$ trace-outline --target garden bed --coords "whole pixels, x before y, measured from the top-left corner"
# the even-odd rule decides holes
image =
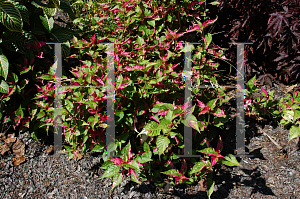
[[[182,185],[161,188],[155,185],[144,181],[141,185],[131,182],[127,176],[121,184],[113,190],[111,195],[109,191],[112,184],[110,178],[100,179],[104,171],[99,168],[103,162],[96,153],[87,152],[83,158],[77,161],[73,159],[68,161],[68,155],[63,152],[55,155],[47,154],[50,143],[41,144],[32,139],[28,133],[23,133],[17,136],[25,145],[25,153],[26,161],[17,166],[13,165],[12,160],[15,154],[7,152],[3,155],[0,155],[0,198],[86,198],[90,199],[95,198],[170,198],[206,198],[206,193],[201,184],[184,186]],[[270,120],[253,117],[252,118],[246,117],[246,151],[254,157],[244,157],[238,160],[242,166],[238,167],[216,166],[214,174],[215,186],[215,191],[210,198],[296,198],[300,196],[300,180],[299,171],[300,153],[297,141],[294,139],[288,143],[288,130],[283,129]],[[235,118],[234,117],[226,124],[226,128],[221,134],[223,140],[224,148],[223,154],[229,153],[234,154],[235,146]],[[275,93],[275,97],[283,97],[286,86],[274,84]],[[282,148],[281,151],[268,137],[272,137]],[[1,144],[5,144],[2,139]],[[233,107],[233,116],[235,111]]]

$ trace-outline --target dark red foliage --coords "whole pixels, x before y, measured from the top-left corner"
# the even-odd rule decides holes
[[[245,58],[247,80],[255,74],[259,77],[262,84],[270,84],[276,78],[285,83],[298,83],[300,79],[300,68],[299,64],[300,60],[299,46],[300,32],[299,26],[300,10],[300,0],[281,0],[277,1],[273,0],[221,0],[218,9],[210,8],[211,14],[218,15],[218,25],[215,26],[214,32],[223,32],[213,37],[218,45],[227,48],[229,42],[244,42],[253,43],[253,45],[246,45],[245,50],[246,57]],[[232,45],[226,53],[226,56],[231,60],[233,65],[236,66],[236,46]]]

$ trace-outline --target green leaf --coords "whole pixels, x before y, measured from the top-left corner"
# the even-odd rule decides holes
[[[217,1],[215,1],[208,4],[215,5],[219,5],[221,3]]]
[[[144,129],[150,131],[158,128],[158,123],[154,121],[150,121],[152,122],[146,124],[144,127]]]
[[[122,173],[118,173],[120,174],[116,174],[113,178],[113,185],[111,189],[112,190],[122,182],[123,177]]]
[[[143,145],[144,152],[145,151],[150,151],[150,148],[148,143],[144,142]]]
[[[38,138],[37,137],[36,132],[31,132],[30,135],[32,138],[38,142]]]
[[[283,118],[288,121],[291,122],[292,122],[292,121],[294,117],[294,111],[290,110],[292,111],[288,111],[284,112]]]
[[[24,115],[21,105],[19,107],[15,112],[16,115],[21,117],[22,119]]]
[[[140,45],[144,44],[145,42],[143,38],[139,36],[138,35],[137,43]]]
[[[138,155],[136,159],[137,162],[142,163],[146,163],[147,162],[152,161],[152,159],[147,157],[141,156],[143,155]]]
[[[43,16],[40,16],[40,18],[42,22],[43,25],[47,31],[48,32],[50,33],[53,28],[54,24],[54,20],[52,16],[50,19],[47,17],[47,15]]]
[[[21,32],[22,32],[23,26],[22,16],[21,15],[19,11],[14,5],[12,2],[8,1],[1,0],[0,3],[0,23],[1,23],[8,29],[12,31]]]
[[[173,118],[173,111],[171,110],[170,109],[167,113],[165,118],[167,118],[165,119],[171,122]]]
[[[108,167],[103,174],[100,179],[111,177],[112,177],[117,174],[119,173],[119,171],[120,167],[117,165],[110,164],[112,165],[108,166]]]
[[[119,118],[117,122],[119,122],[121,119],[122,121],[122,119],[124,116],[124,112],[120,110],[116,110],[115,113],[115,115],[119,117]]]
[[[88,122],[89,121],[91,125],[93,130],[94,130],[94,128],[95,124],[99,121],[98,120],[99,115],[95,115],[95,117],[91,116],[88,118]]]
[[[208,192],[209,193],[207,193],[209,198],[210,198],[214,190],[214,188],[215,182],[211,180],[207,180]]]
[[[7,83],[3,80],[2,79],[0,86],[0,92],[3,93],[8,94],[9,90],[9,87]]]
[[[170,140],[166,137],[161,135],[157,137],[156,144],[158,151],[159,156],[164,153],[164,152],[168,146],[170,142]]]
[[[130,140],[129,142],[121,151],[122,154],[125,155],[126,155],[124,161],[127,162],[129,155],[130,149],[131,151],[131,147]]]
[[[213,110],[216,105],[216,101],[219,100],[217,98],[215,99],[210,100],[207,104],[209,106],[209,110]]]
[[[252,91],[253,86],[254,88],[254,83],[256,78],[256,74],[254,77],[250,79],[247,83],[247,85]]]
[[[236,157],[231,154],[227,154],[229,155],[226,155],[224,160],[222,160],[222,164],[224,164],[228,166],[241,166],[240,164],[236,159]]]
[[[130,175],[131,180],[137,183],[141,183],[132,172]]]
[[[209,33],[208,32],[206,36],[205,34],[205,37],[206,41],[205,48],[209,48],[208,47],[210,44],[212,40],[212,35]]]
[[[293,121],[298,120],[296,119],[300,118],[300,110],[298,109],[296,109],[294,113]]]
[[[15,6],[19,11],[22,17],[22,20],[29,24],[30,24],[29,17],[30,14],[28,10],[25,5],[18,4],[20,3],[18,2],[14,2],[15,4]]]
[[[183,52],[193,52],[191,51],[195,50],[195,48],[193,44],[189,44],[188,46],[186,43],[185,47],[180,51]]]
[[[102,164],[100,168],[103,169],[107,169],[111,164],[112,166],[113,162],[109,160],[107,161],[106,161]]]
[[[152,21],[147,21],[148,24],[155,28],[155,20],[150,20]]]
[[[188,115],[187,113],[186,119],[184,121],[184,125],[190,127],[191,127],[196,130],[200,133],[198,122],[195,116],[191,113],[189,113]]]
[[[159,124],[158,128],[156,129],[165,129],[169,128],[169,127],[171,124],[171,120],[165,119],[163,119]]]
[[[193,166],[193,167],[190,172],[190,174],[198,173],[199,172],[206,166],[206,162],[202,161],[198,162]]]
[[[300,134],[300,129],[298,125],[298,127],[293,125],[290,129],[289,132],[289,141],[290,141],[295,138],[297,138]]]
[[[173,176],[171,175],[181,176],[181,174],[177,171],[179,170],[173,169],[163,172],[160,172],[166,175]]]
[[[6,56],[2,53],[2,49],[0,49],[0,76],[4,77],[5,81],[7,79],[9,67],[9,62]]]
[[[96,145],[93,149],[92,151],[97,152],[102,152],[104,150],[105,146],[105,144],[101,142],[99,143],[101,144]]]
[[[73,21],[76,17],[74,12],[71,6],[68,1],[64,0],[60,0],[60,9],[61,9],[66,13],[68,14],[69,18]]]
[[[20,71],[20,75],[24,74],[30,71],[31,69],[31,65],[29,65],[28,68],[24,69],[25,70]]]

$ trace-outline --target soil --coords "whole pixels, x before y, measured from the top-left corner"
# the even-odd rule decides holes
[[[101,198],[112,198],[116,199],[121,198],[207,198],[206,192],[202,190],[201,184],[195,185],[186,185],[173,186],[161,188],[153,184],[146,182],[139,184],[130,181],[127,175],[122,183],[111,192],[111,178],[99,179],[104,171],[100,167],[103,162],[96,154],[89,151],[83,158],[77,161],[73,159],[68,161],[68,155],[63,151],[51,156],[51,148],[49,143],[42,144],[41,140],[38,142],[31,138],[28,133],[20,133],[22,134],[15,136],[25,144],[25,162],[21,161],[20,165],[14,166],[13,161],[16,154],[11,150],[0,156],[0,198],[80,198],[84,199]],[[224,165],[217,165],[214,170],[215,190],[211,197],[212,198],[300,198],[300,168],[299,164],[300,160],[300,156],[299,145],[296,139],[288,142],[288,130],[283,129],[274,122],[268,119],[254,118],[246,117],[246,152],[253,156],[237,158],[241,165],[240,167],[228,167]],[[234,108],[232,108],[233,116],[230,121],[226,125],[226,129],[221,134],[224,146],[222,152],[223,156],[229,153],[234,154],[235,148],[235,125]],[[275,90],[275,98],[284,97],[287,86],[274,83],[274,87],[266,90]],[[268,136],[274,139],[282,148],[281,150],[271,141]],[[6,137],[13,132],[7,131]],[[2,136],[1,145],[5,143]],[[234,95],[234,89],[229,94]]]

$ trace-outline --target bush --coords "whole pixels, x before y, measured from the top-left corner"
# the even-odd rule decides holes
[[[206,2],[174,1],[167,2],[145,1],[127,1],[108,3],[102,3],[77,1],[73,5],[80,9],[85,8],[86,13],[73,20],[82,31],[80,38],[74,37],[70,45],[79,50],[69,58],[78,59],[82,64],[71,71],[75,78],[63,77],[62,82],[67,87],[62,91],[63,123],[63,131],[69,146],[65,146],[71,158],[77,155],[80,149],[84,154],[88,148],[101,153],[105,162],[102,166],[106,170],[102,177],[113,177],[113,188],[121,183],[124,174],[129,174],[132,181],[148,180],[163,185],[165,177],[169,177],[169,182],[182,183],[192,183],[205,178],[207,183],[208,195],[212,194],[214,184],[212,177],[213,166],[218,163],[234,166],[239,165],[234,156],[230,155],[222,156],[222,139],[218,135],[218,131],[227,120],[223,107],[224,103],[231,99],[226,95],[223,87],[214,92],[193,87],[193,94],[190,99],[199,106],[182,103],[185,86],[185,77],[189,78],[189,74],[183,71],[183,52],[192,51],[194,67],[192,69],[193,85],[206,84],[218,84],[219,75],[217,69],[219,65],[215,59],[226,59],[221,48],[212,44],[212,34],[207,31],[208,27],[218,19],[211,19],[206,16]],[[108,97],[106,92],[113,87],[108,85],[106,53],[110,53],[102,42],[115,43],[114,60],[116,81],[114,87],[115,95],[116,137],[114,144],[106,149],[107,142],[105,135],[106,120],[110,121],[111,117],[106,116],[106,101]],[[48,82],[46,88],[41,88],[36,98],[37,112],[43,112],[44,125],[53,125],[53,109],[49,109],[54,101],[53,91],[45,90],[47,88],[54,89],[53,71],[57,66],[53,65],[49,73],[38,77]],[[188,126],[193,128],[193,147],[193,152],[202,158],[179,158],[176,154],[180,155],[184,146],[183,137],[184,126]],[[88,88],[67,88],[71,86],[88,85],[101,85],[102,89]],[[184,42],[197,42],[202,43],[197,46],[183,47]],[[111,157],[110,152],[114,150],[120,157]],[[189,109],[186,120],[184,118],[184,110]],[[32,118],[39,119],[37,115],[32,114]],[[200,37],[201,41],[194,40]]]

